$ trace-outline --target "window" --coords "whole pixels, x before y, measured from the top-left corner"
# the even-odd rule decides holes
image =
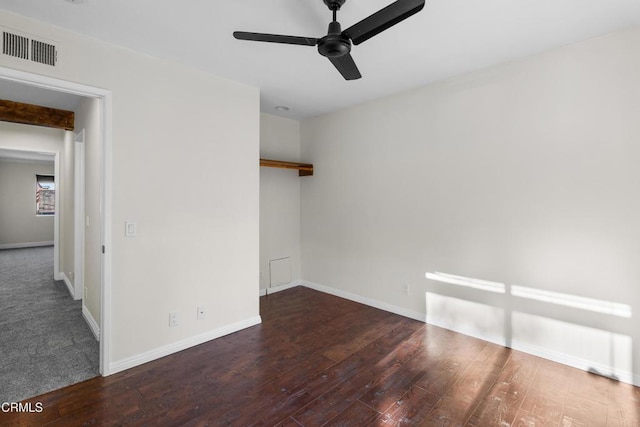
[[[55,215],[55,187],[54,176],[40,175],[36,175],[36,215]]]

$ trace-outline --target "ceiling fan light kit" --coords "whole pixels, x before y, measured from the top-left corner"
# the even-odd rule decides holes
[[[350,53],[352,45],[358,45],[387,29],[413,15],[423,9],[426,0],[398,0],[386,7],[355,24],[343,31],[340,24],[337,20],[337,11],[345,4],[346,0],[323,0],[325,4],[333,13],[333,21],[329,24],[327,35],[321,38],[317,38],[237,31],[233,33],[235,38],[241,40],[302,45],[307,46],[317,46],[319,52],[322,56],[327,57],[330,61],[346,80],[354,80],[362,77]]]

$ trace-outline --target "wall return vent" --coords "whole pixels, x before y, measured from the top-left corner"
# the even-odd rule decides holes
[[[55,67],[57,62],[57,50],[55,45],[53,44],[31,38],[26,36],[3,30],[2,33],[2,55]]]
[[[2,37],[3,41],[3,47],[2,51],[3,55],[7,55],[22,59],[29,59],[29,38],[3,31]]]

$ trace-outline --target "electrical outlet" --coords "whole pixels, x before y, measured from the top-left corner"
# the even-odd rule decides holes
[[[197,320],[201,320],[206,318],[206,308],[203,306],[198,306],[197,309]]]
[[[409,284],[407,283],[403,283],[401,289],[403,294],[405,295],[409,295]]]
[[[85,286],[84,289],[84,299],[87,299],[88,295],[88,287]]]
[[[177,312],[170,312],[169,315],[169,327],[174,327],[178,326],[179,322],[179,317]]]

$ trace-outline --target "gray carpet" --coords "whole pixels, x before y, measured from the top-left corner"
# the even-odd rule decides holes
[[[53,247],[0,250],[0,402],[15,402],[91,378],[99,375],[99,346],[81,314],[81,301],[73,301],[64,282],[53,280]]]

